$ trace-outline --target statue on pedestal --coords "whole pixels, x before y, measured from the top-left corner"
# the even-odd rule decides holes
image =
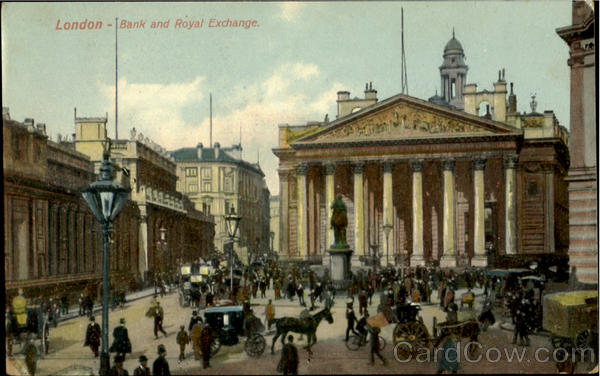
[[[333,212],[331,220],[331,227],[333,228],[334,236],[334,243],[331,248],[348,248],[348,245],[346,241],[346,230],[348,223],[346,206],[343,201],[340,194],[338,195],[332,204],[331,208]]]

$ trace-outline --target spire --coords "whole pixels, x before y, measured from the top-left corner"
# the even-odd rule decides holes
[[[455,30],[453,26],[452,34],[452,38],[455,39]]]

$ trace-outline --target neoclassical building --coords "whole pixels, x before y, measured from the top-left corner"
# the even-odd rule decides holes
[[[568,247],[568,196],[565,178],[569,163],[567,131],[559,123],[552,111],[536,112],[535,97],[531,103],[531,113],[518,113],[512,82],[509,93],[502,69],[492,90],[478,90],[475,84],[465,84],[467,69],[461,44],[453,37],[444,49],[444,65],[440,67],[442,92],[427,101],[401,94],[379,101],[371,84],[367,84],[364,99],[351,99],[348,91],[338,92],[338,112],[335,122],[314,122],[297,126],[279,125],[279,147],[273,150],[279,161],[280,197],[280,237],[281,257],[315,263],[327,262],[327,248],[334,242],[330,225],[331,203],[338,194],[346,204],[348,213],[347,243],[354,250],[352,265],[366,265],[378,257],[382,265],[439,265],[452,267],[458,265],[487,266],[501,256],[538,257],[549,254],[566,255]],[[487,113],[479,117],[480,108],[485,104]]]
[[[596,91],[595,40],[594,10],[586,1],[572,1],[572,24],[555,30],[569,47],[570,56],[567,62],[571,71],[570,116],[570,148],[571,164],[568,174],[570,215],[569,230],[570,242],[569,255],[571,267],[576,267],[576,278],[581,282],[598,284],[598,273],[597,178],[597,154],[598,140],[596,107],[597,103]]]

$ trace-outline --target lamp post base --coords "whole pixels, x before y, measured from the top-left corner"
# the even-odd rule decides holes
[[[101,352],[100,357],[100,366],[99,375],[102,376],[107,376],[109,373],[110,367],[110,363],[109,354],[105,352]]]

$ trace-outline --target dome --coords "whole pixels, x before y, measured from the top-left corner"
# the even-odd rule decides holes
[[[458,50],[463,51],[463,48],[460,42],[453,36],[453,37],[446,45],[444,49],[444,53],[445,52],[449,50]]]

